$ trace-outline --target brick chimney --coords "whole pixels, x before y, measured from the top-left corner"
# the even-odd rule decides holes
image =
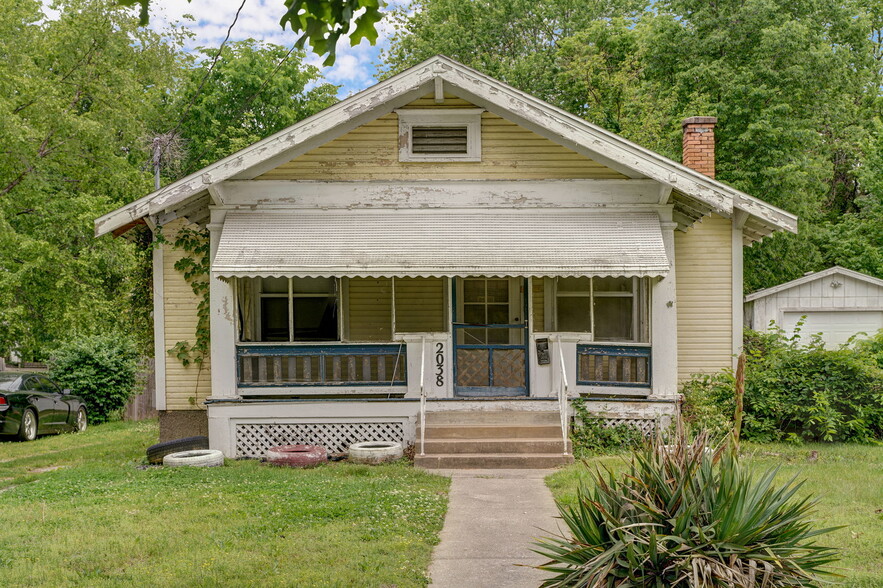
[[[684,165],[713,178],[715,177],[715,151],[714,128],[717,122],[717,117],[698,116],[685,119],[682,124],[683,132],[683,142],[682,161]]]

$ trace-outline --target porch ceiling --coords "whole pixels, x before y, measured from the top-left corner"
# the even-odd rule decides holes
[[[374,210],[274,212],[230,211],[226,217],[212,271],[220,277],[318,277],[341,276],[404,277],[449,276],[658,276],[667,274],[671,266],[665,251],[658,214],[650,212],[616,213],[580,210],[554,211],[487,209],[478,211],[415,210]]]

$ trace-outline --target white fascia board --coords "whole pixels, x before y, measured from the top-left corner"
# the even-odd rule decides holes
[[[337,208],[483,208],[490,207],[511,208],[614,207],[636,205],[658,205],[659,184],[652,180],[564,180],[488,181],[362,182],[313,182],[281,180],[229,180],[216,185],[216,192],[224,206],[236,207]]]
[[[794,280],[749,294],[745,298],[745,302],[750,302],[771,295],[818,280],[833,276],[838,274],[871,284],[879,287],[883,287],[883,280],[858,272],[844,268],[840,266],[833,266],[833,267],[798,278]]]

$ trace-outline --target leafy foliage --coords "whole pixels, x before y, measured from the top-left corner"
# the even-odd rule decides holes
[[[538,542],[536,551],[550,560],[538,568],[556,574],[541,585],[545,587],[587,586],[627,587],[632,586],[766,586],[779,587],[816,586],[818,576],[828,573],[823,567],[837,559],[835,550],[817,545],[815,538],[833,529],[814,530],[809,520],[816,502],[795,497],[802,484],[793,479],[779,488],[774,484],[775,468],[755,478],[741,465],[734,452],[723,446],[713,452],[704,433],[689,443],[681,430],[670,445],[664,445],[658,440],[635,452],[625,472],[618,476],[609,470],[594,472],[591,487],[581,486],[575,506],[558,506],[570,534],[546,538]]]
[[[73,393],[81,396],[85,399],[89,420],[93,423],[102,423],[116,418],[136,391],[139,353],[130,339],[116,334],[105,334],[81,338],[64,343],[55,350],[50,361],[50,374],[62,387],[71,389]]]
[[[759,442],[785,440],[792,441],[837,441],[872,442],[883,438],[883,349],[879,336],[868,341],[832,350],[826,349],[818,337],[803,346],[798,336],[788,337],[780,330],[765,333],[746,331],[745,347],[747,358],[745,389],[745,413],[742,434],[745,439]],[[734,403],[732,373],[724,373],[711,376],[698,376],[684,385],[685,402],[684,409],[685,419],[696,425],[721,432],[731,428]]]
[[[717,178],[801,216],[800,235],[778,234],[745,251],[745,289],[749,291],[771,286],[838,264],[883,277],[883,185],[879,172],[883,151],[880,129],[883,15],[876,4],[862,1],[821,0],[812,2],[765,0],[707,2],[703,0],[609,0],[589,3],[566,0],[422,0],[396,14],[397,31],[385,56],[385,71],[391,74],[441,52],[671,158],[680,159],[682,118],[697,115],[717,115]]]
[[[577,398],[570,401],[575,413],[575,418],[570,435],[573,446],[573,454],[577,459],[614,450],[630,449],[641,445],[644,441],[643,433],[639,429],[624,423],[611,426],[605,426],[602,420],[590,414],[583,398]]]

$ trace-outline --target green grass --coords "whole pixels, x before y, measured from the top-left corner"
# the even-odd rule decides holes
[[[366,466],[338,463],[307,470],[267,467],[253,461],[229,462],[222,468],[137,468],[144,463],[144,449],[157,440],[156,422],[109,424],[90,428],[86,433],[41,438],[31,443],[2,442],[0,451],[0,586],[211,586],[244,585],[281,586],[381,586],[388,587],[424,586],[432,546],[437,543],[447,504],[448,479],[423,473],[405,464]],[[33,471],[61,466],[51,471]]]
[[[819,499],[815,518],[819,527],[841,526],[845,527],[820,538],[819,543],[840,548],[842,560],[830,568],[845,577],[837,580],[837,585],[853,588],[878,588],[883,586],[883,447],[839,444],[807,444],[798,446],[782,444],[743,444],[742,451],[747,464],[758,472],[774,467],[780,468],[778,479],[784,482],[794,476],[807,481],[801,492],[811,494]],[[576,499],[576,490],[579,483],[589,481],[588,470],[579,463],[547,477],[547,483],[556,499],[565,504],[573,504]],[[594,470],[598,464],[619,470],[623,464],[623,456],[603,456],[587,459],[586,463]],[[818,451],[818,459],[808,459],[812,451]]]

